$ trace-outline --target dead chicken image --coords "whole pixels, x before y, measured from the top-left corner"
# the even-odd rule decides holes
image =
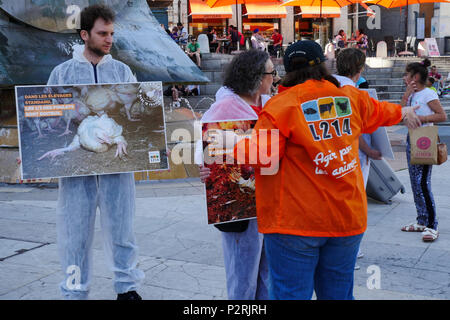
[[[78,128],[77,133],[69,146],[53,150],[46,153],[38,159],[39,161],[50,156],[52,160],[57,156],[64,154],[66,152],[75,150],[81,147],[90,151],[99,153],[107,151],[111,145],[117,145],[117,149],[115,155],[115,157],[119,156],[121,158],[127,155],[127,143],[125,139],[122,135],[122,126],[118,125],[113,119],[109,118],[105,113],[100,116],[89,116],[81,122]]]
[[[118,105],[122,105],[125,111],[128,121],[139,121],[139,119],[134,118],[135,115],[143,114],[147,109],[150,113],[151,108],[158,107],[163,104],[162,97],[162,87],[160,83],[156,82],[149,82],[147,83],[143,83],[138,86],[134,86],[129,84],[118,84],[108,88],[104,88],[100,86],[92,87],[86,87],[82,89],[81,94],[82,100],[91,111],[99,115],[112,112]]]
[[[107,113],[115,108],[115,100],[116,98],[114,92],[108,88],[104,88],[101,86],[86,87],[88,86],[82,88],[81,93],[81,99],[90,110],[98,115],[102,115]]]
[[[148,82],[146,83],[140,83],[140,87],[120,84],[114,86],[112,91],[116,94],[113,98],[115,102],[124,106],[125,112],[129,121],[137,121],[140,120],[132,117],[146,112],[150,113],[152,108],[161,106],[163,104],[162,97],[162,87],[160,83],[156,82]]]
[[[71,110],[63,110],[63,118],[66,123],[65,129],[63,133],[58,136],[61,136],[67,135],[73,132],[69,128],[72,121],[75,121],[76,123],[80,123],[92,112],[87,106],[77,90],[73,90],[73,100],[70,102],[75,105],[75,109]],[[65,102],[60,99],[59,103],[63,104]]]
[[[240,167],[233,168],[233,167],[229,170],[231,171],[229,175],[230,180],[235,183],[238,184],[240,190],[244,193],[254,193],[255,189],[255,180],[254,176],[250,176],[248,179],[244,179],[242,175]]]

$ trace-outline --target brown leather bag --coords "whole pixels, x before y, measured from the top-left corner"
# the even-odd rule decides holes
[[[447,161],[447,154],[448,156],[447,145],[443,142],[441,142],[439,137],[438,136],[437,153],[437,165],[439,165]]]

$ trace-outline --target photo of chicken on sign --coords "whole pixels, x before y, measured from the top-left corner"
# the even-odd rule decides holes
[[[19,144],[22,163],[22,179],[53,178],[131,172],[169,170],[164,115],[162,83],[157,82],[56,86],[16,86],[16,104],[19,129]]]
[[[211,172],[205,183],[208,220],[208,224],[218,224],[250,219],[256,218],[255,181],[254,169],[249,165],[228,163],[232,153],[233,155],[234,145],[217,147],[214,141],[217,130],[223,131],[224,130],[246,139],[251,137],[252,130],[257,120],[251,120],[235,121],[210,122],[204,122],[202,128],[203,138],[204,162],[206,167],[210,168]]]

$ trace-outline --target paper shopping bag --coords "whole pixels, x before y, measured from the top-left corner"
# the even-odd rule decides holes
[[[424,126],[413,130],[409,130],[410,142],[411,149],[410,158],[410,163],[414,165],[428,165],[437,164],[437,158],[438,154],[437,150],[438,134],[438,128],[435,126]]]

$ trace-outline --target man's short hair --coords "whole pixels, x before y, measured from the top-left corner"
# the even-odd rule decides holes
[[[348,48],[341,51],[338,55],[336,59],[336,66],[338,75],[349,77],[352,77],[358,73],[361,72],[365,65],[366,56],[361,50],[354,48]]]
[[[177,26],[183,26],[183,25],[180,21],[179,23],[178,21]]]
[[[115,18],[115,14],[113,10],[107,6],[98,4],[83,8],[80,17],[80,30],[86,30],[89,34],[92,29],[94,25],[96,20],[99,18],[103,19],[106,23],[114,22]]]

